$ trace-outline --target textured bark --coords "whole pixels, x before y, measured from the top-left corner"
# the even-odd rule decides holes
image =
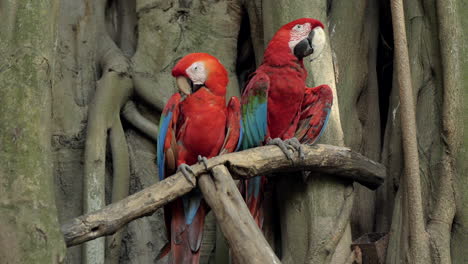
[[[116,202],[128,196],[129,192],[130,171],[129,162],[129,157],[127,143],[122,125],[119,117],[115,117],[119,120],[114,120],[114,125],[110,132],[110,141],[111,145],[113,170],[114,171],[113,178],[112,203]],[[119,263],[120,251],[121,249],[123,229],[111,236],[107,237],[107,242],[106,263],[112,264],[113,263]]]
[[[461,114],[462,97],[460,88],[461,84],[460,71],[458,60],[460,53],[460,26],[455,1],[436,1],[440,48],[442,65],[443,92],[442,111],[442,125],[445,142],[443,149],[441,169],[441,175],[439,179],[439,185],[435,197],[436,201],[432,209],[427,228],[431,245],[433,263],[452,263],[450,244],[451,230],[456,208],[455,202],[454,181],[457,172],[456,163],[460,149],[461,142],[461,129],[458,129],[457,116]]]
[[[460,92],[457,99],[462,102],[459,106],[459,116],[454,115],[456,122],[456,128],[460,134],[461,145],[458,153],[456,153],[456,173],[453,186],[455,191],[456,213],[452,226],[451,235],[451,251],[452,263],[457,264],[461,264],[468,261],[468,252],[464,246],[468,243],[468,207],[465,205],[468,204],[468,192],[466,186],[468,186],[468,155],[468,103],[468,71],[468,34],[466,33],[468,26],[468,2],[463,0],[458,0],[455,8],[461,23],[460,28],[461,37],[458,40],[460,55],[457,60],[460,65]]]
[[[51,102],[52,74],[56,67],[54,58],[58,1],[36,0],[32,1],[0,1],[0,15],[3,20],[0,30],[0,103],[1,107],[0,118],[0,258],[3,263],[61,263],[64,258],[65,248],[58,224],[57,213],[53,192],[52,161],[50,138],[51,138]]]
[[[188,53],[193,52],[207,52],[217,56],[229,72],[228,98],[234,95],[239,95],[239,91],[235,72],[237,52],[237,39],[240,27],[242,10],[240,0],[230,1],[209,1],[205,0],[173,1],[141,0],[137,2],[136,10],[138,17],[138,40],[137,51],[133,59],[137,94],[150,103],[158,106],[162,109],[164,104],[175,91],[174,80],[170,73],[172,68],[178,60]]]
[[[64,234],[65,240],[68,246],[74,246],[93,239],[114,233],[127,223],[135,219],[152,213],[165,204],[182,195],[187,193],[195,187],[196,181],[195,176],[189,181],[180,174],[167,179],[133,195],[110,205],[100,210],[71,220],[65,223],[62,227],[62,231]]]
[[[237,263],[253,264],[254,263],[275,263],[279,264],[280,262],[264,237],[261,231],[258,227],[236,185],[226,167],[221,165],[211,168],[212,176],[208,174],[201,175],[198,180],[200,188],[207,203],[211,208],[217,219],[219,225],[230,246],[233,257]]]
[[[392,19],[395,43],[395,66],[399,89],[399,98],[401,105],[401,115],[402,139],[404,159],[404,179],[405,183],[408,207],[408,221],[412,224],[409,229],[410,259],[411,263],[429,263],[430,257],[429,242],[424,220],[419,169],[419,163],[414,105],[413,92],[411,81],[411,74],[409,61],[403,4],[403,0],[391,0]]]
[[[451,1],[417,1],[413,2],[405,2],[406,24],[413,90],[417,97],[413,99],[416,104],[417,146],[420,164],[423,226],[427,223],[424,232],[428,231],[431,252],[424,257],[432,257],[423,263],[466,263],[466,253],[452,248],[461,242],[454,243],[455,238],[463,240],[462,236],[458,236],[456,217],[460,211],[459,207],[455,210],[453,201],[458,191],[454,184],[463,177],[459,173],[462,166],[457,162],[462,148],[462,127],[458,117],[462,111],[460,101],[462,97],[459,87],[462,83],[460,78],[459,59],[458,51],[465,48],[460,42],[456,3]],[[394,182],[393,186],[387,186],[390,193],[397,189],[387,257],[387,263],[412,263],[416,260],[410,256],[408,235],[417,223],[410,221],[410,214],[414,212],[408,198],[406,181],[399,182],[402,167],[401,147],[391,145],[401,140],[398,130],[400,105],[393,90],[391,101],[383,154],[383,159],[389,169],[389,183]],[[386,200],[394,200],[390,194]]]
[[[362,0],[358,1],[329,1],[328,13],[329,19],[330,42],[333,53],[333,60],[338,98],[340,109],[341,124],[344,132],[344,141],[346,146],[376,161],[380,160],[380,136],[379,87],[377,83],[377,51],[378,29],[379,2],[371,0]],[[355,185],[356,195],[351,222],[353,238],[374,231],[375,215],[375,193],[359,185]]]
[[[234,176],[240,178],[251,178],[256,176],[288,171],[306,170],[340,177],[341,181],[350,183],[357,181],[373,190],[382,184],[386,173],[383,166],[345,148],[323,145],[316,146],[304,146],[305,159],[296,158],[292,161],[288,160],[280,149],[274,146],[266,146],[235,153],[228,154],[212,158],[207,161],[208,170],[219,165],[225,165]],[[194,177],[186,178],[179,172],[164,180],[124,199],[108,206],[101,210],[70,220],[61,227],[68,246],[72,246],[106,235],[112,234],[129,222],[152,213],[160,207],[178,197],[189,192],[196,186],[196,177],[208,172],[202,163],[191,166]],[[340,216],[336,226],[342,226],[332,231],[332,242],[338,242],[341,235],[335,234],[337,230],[341,230],[341,234],[344,232],[351,209],[344,205],[340,210]],[[352,204],[349,200],[350,192],[348,191],[346,196],[347,206]],[[327,245],[323,250],[329,252],[332,247]],[[323,237],[323,241],[329,240]]]

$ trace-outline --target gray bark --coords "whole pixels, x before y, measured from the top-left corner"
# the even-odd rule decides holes
[[[54,58],[56,38],[56,21],[59,1],[35,0],[33,1],[0,1],[0,15],[3,21],[0,31],[0,104],[2,108],[0,112],[0,250],[0,258],[3,263],[60,263],[64,260],[65,245],[59,228],[53,190],[51,139],[51,112],[53,79],[52,75],[56,68],[56,62]]]
[[[454,198],[462,193],[455,185],[456,179],[467,177],[458,160],[461,156],[461,151],[465,146],[461,139],[462,125],[457,117],[461,111],[462,94],[458,87],[461,83],[458,56],[459,49],[466,49],[460,42],[460,28],[455,3],[451,1],[414,1],[405,3],[405,16],[413,89],[417,96],[414,100],[416,104],[417,148],[420,161],[419,170],[421,177],[422,211],[424,232],[428,232],[431,253],[429,263],[466,263],[466,254],[450,248],[459,243],[452,240],[457,238],[456,225],[456,215],[464,211],[454,207]],[[387,263],[413,263],[418,260],[413,258],[408,236],[414,229],[415,225],[410,216],[413,206],[408,199],[408,192],[415,192],[404,180],[399,185],[402,166],[399,128],[399,114],[401,107],[395,95],[396,86],[392,94],[383,154],[383,159],[389,169],[389,177],[394,179],[394,186],[388,186],[388,201],[392,201],[393,189],[397,187],[387,258]],[[391,179],[386,183],[392,183]]]
[[[462,118],[457,118],[457,128],[460,134],[461,145],[456,157],[456,173],[454,182],[456,209],[455,217],[452,225],[450,245],[452,261],[455,264],[461,264],[468,261],[468,252],[463,248],[468,242],[468,208],[466,205],[468,202],[468,192],[465,187],[468,186],[468,157],[468,113],[468,85],[468,34],[466,33],[468,26],[468,3],[464,0],[458,0],[455,8],[461,23],[460,27],[462,35],[459,39],[460,56],[458,58],[460,65],[460,78],[461,80],[459,84],[461,89],[458,100],[462,100],[458,112]]]

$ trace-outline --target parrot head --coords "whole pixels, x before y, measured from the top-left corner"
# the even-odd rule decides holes
[[[226,70],[216,57],[206,53],[191,53],[179,60],[172,70],[172,74],[176,79],[176,81],[179,91],[185,95],[195,94],[200,88],[204,87],[213,94],[219,96],[225,96],[226,92],[226,88],[228,81],[228,75]]]
[[[300,60],[310,55],[310,61],[316,59],[320,54],[324,48],[326,39],[323,24],[317,20],[309,18],[300,18],[282,26],[273,37],[268,47],[272,46],[271,54],[279,51],[279,50],[288,52],[296,57]]]

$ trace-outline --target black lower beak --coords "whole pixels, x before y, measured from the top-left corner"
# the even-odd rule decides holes
[[[300,60],[312,54],[313,54],[314,50],[312,46],[312,40],[315,32],[313,31],[311,31],[307,38],[299,42],[294,48],[294,55]]]
[[[194,84],[190,78],[187,78],[187,80],[190,86],[191,90],[191,92],[192,94],[199,90],[199,89],[205,85],[201,84]]]
[[[192,94],[199,90],[200,88],[204,86],[204,84],[193,84],[192,87]]]

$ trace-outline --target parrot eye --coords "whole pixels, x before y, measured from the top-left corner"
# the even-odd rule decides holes
[[[186,71],[189,78],[195,85],[203,85],[207,78],[207,74],[205,66],[203,62],[198,61],[198,62],[193,63],[190,67],[188,67]]]
[[[299,31],[303,29],[303,25],[299,24],[297,25],[295,25],[293,29],[296,31]]]

